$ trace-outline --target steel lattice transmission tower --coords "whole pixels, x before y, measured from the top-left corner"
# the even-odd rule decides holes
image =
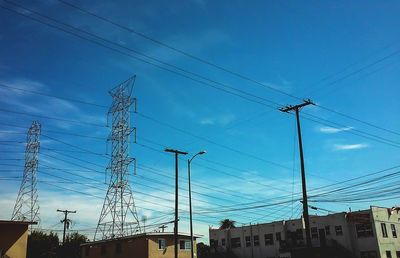
[[[131,188],[128,180],[130,164],[135,160],[129,156],[129,147],[131,135],[136,129],[130,127],[130,107],[136,102],[131,96],[132,91],[135,80],[135,75],[113,89],[109,91],[113,101],[108,113],[111,117],[112,121],[112,126],[110,135],[108,139],[111,143],[111,160],[107,170],[111,172],[110,181],[100,216],[95,234],[94,239],[106,239],[115,238],[140,233],[141,231]]]
[[[41,132],[41,127],[40,122],[34,121],[28,131],[27,136],[27,143],[25,153],[25,163],[22,182],[20,188],[15,205],[12,216],[12,220],[17,221],[23,221],[38,222],[40,221],[39,214],[38,196],[37,187],[37,182],[36,178],[38,167],[38,155],[40,147],[39,139]]]

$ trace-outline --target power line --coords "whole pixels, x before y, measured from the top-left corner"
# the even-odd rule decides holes
[[[267,88],[271,90],[279,93],[296,99],[301,100],[300,98],[289,93],[285,92],[281,90],[260,82],[249,77],[216,64],[194,55],[167,44],[142,33],[130,27],[121,24],[87,10],[80,7],[69,2],[62,0],[57,0],[62,3],[78,10],[89,15],[97,18],[108,23],[113,25],[144,38],[169,49],[195,60],[223,71],[240,78],[245,80]]]
[[[210,84],[185,75],[158,65],[139,58],[139,61],[144,61],[142,62],[148,63],[157,67],[180,75],[205,85],[207,85],[225,92],[231,94],[238,96],[252,102],[258,103],[262,105],[266,106],[270,108],[274,108],[273,106],[267,105],[263,102],[257,101],[236,93],[229,91],[220,88]],[[122,54],[131,56],[138,59],[138,57],[130,55],[124,52],[115,49],[95,41],[88,39],[70,31],[60,28],[60,27],[49,24],[25,14],[3,6],[0,6],[1,7],[21,15],[39,22],[54,28],[59,29],[83,39],[84,39],[111,49],[118,52],[122,53]],[[41,14],[33,10],[26,8],[14,3],[6,1],[38,15],[62,24],[65,26],[71,27],[76,30],[82,31],[79,29],[64,23],[58,21],[47,16]],[[108,42],[110,41],[100,37],[84,31],[83,32],[92,36],[99,38],[104,41],[117,45],[120,47],[127,48],[114,42]],[[250,94],[229,86],[231,90],[235,90],[245,94],[248,96],[253,97],[260,99],[260,98],[260,97],[253,94]],[[261,98],[261,99],[265,101],[270,102],[272,101],[264,98]],[[215,83],[222,84],[217,82],[213,81]],[[275,105],[279,103],[274,102]],[[130,50],[133,51],[135,50]]]
[[[0,87],[25,92],[32,94],[40,95],[59,99],[64,100],[75,102],[82,104],[94,106],[104,108],[108,108],[107,106],[101,105],[96,103],[83,101],[84,100],[79,100],[74,98],[70,98],[58,96],[53,94],[45,93],[37,91],[30,90],[16,87],[7,85],[8,84],[0,83]]]
[[[17,4],[10,1],[4,0],[9,3],[24,9],[37,15],[53,21],[54,22],[61,24],[70,28],[92,36],[101,40],[118,46],[129,50],[161,63],[165,65],[171,66],[177,69],[214,83],[227,87],[231,90],[237,91],[248,96],[248,97],[223,89],[217,87],[191,77],[176,72],[147,61],[137,57],[128,54],[119,50],[110,47],[77,34],[54,25],[50,24],[14,10],[1,5],[2,9],[3,8],[31,19],[49,26],[63,31],[67,33],[71,34],[83,39],[110,49],[118,52],[125,55],[128,55],[141,61],[155,66],[161,69],[169,71],[198,82],[205,85],[213,87],[226,92],[227,93],[232,94],[253,102],[266,106],[265,102],[256,101],[253,99],[248,98],[250,97],[260,99],[267,102],[272,103],[279,106],[279,103],[277,103],[268,99],[262,98],[253,94],[231,87],[197,74],[175,66],[165,62],[161,61],[156,58],[147,56],[139,52],[103,38],[96,35],[80,29],[59,21],[30,9]],[[381,59],[373,63],[376,63],[382,61]],[[272,106],[266,105],[270,108],[276,108]],[[392,54],[400,52],[400,50],[393,53]],[[385,57],[384,59],[389,57]],[[298,99],[298,97],[294,97]],[[355,72],[351,73],[354,74]]]
[[[65,122],[79,124],[84,124],[92,126],[101,127],[106,127],[108,126],[104,125],[93,123],[76,120],[65,119],[57,117],[46,116],[37,114],[34,114],[26,112],[11,110],[0,108],[0,112],[10,113],[22,115],[39,118],[55,120]]]

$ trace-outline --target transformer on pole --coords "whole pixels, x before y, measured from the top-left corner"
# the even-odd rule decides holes
[[[38,155],[40,147],[39,139],[41,132],[41,126],[39,122],[33,121],[31,126],[28,131],[27,136],[27,141],[25,153],[25,163],[24,168],[23,177],[17,198],[12,215],[11,220],[18,221],[40,222],[39,213],[38,197],[37,186],[37,182],[36,178],[38,167]]]
[[[109,239],[126,236],[141,232],[141,231],[131,188],[128,180],[130,164],[136,160],[129,156],[129,145],[132,132],[135,132],[135,128],[131,128],[130,123],[130,107],[136,101],[131,96],[132,90],[135,80],[135,75],[118,86],[109,91],[113,101],[108,113],[111,116],[112,122],[111,132],[108,139],[111,143],[111,160],[107,169],[111,174],[108,188],[96,230],[94,240],[105,239]]]

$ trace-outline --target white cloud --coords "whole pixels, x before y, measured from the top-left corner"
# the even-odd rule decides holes
[[[319,132],[333,134],[333,133],[337,133],[351,130],[354,128],[352,127],[344,127],[338,128],[326,126],[324,127],[319,127],[318,130]]]
[[[339,150],[337,151],[344,150],[350,150],[361,149],[369,147],[369,145],[365,143],[360,143],[356,144],[334,144],[333,146],[334,150]]]
[[[231,123],[235,120],[236,116],[232,114],[225,114],[227,115],[223,115],[212,117],[207,117],[200,120],[199,123],[203,125],[216,125],[225,126]]]

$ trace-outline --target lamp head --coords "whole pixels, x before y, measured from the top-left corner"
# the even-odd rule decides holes
[[[197,154],[202,155],[206,153],[206,151],[204,150],[202,151],[201,151]]]

